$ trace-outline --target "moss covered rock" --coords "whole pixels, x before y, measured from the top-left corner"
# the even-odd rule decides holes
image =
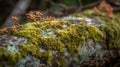
[[[0,65],[3,66],[9,66],[14,67],[12,66],[23,67],[29,66],[34,67],[44,66],[53,67],[64,67],[68,66],[73,63],[75,63],[72,65],[78,65],[84,61],[89,60],[89,56],[95,54],[95,58],[99,58],[100,59],[104,56],[105,52],[104,53],[103,48],[119,48],[120,40],[120,21],[116,18],[111,19],[101,15],[94,15],[91,11],[90,14],[82,13],[84,14],[77,14],[73,17],[74,16],[63,18],[62,17],[63,20],[62,21],[55,19],[57,20],[47,21],[48,20],[43,21],[39,21],[31,22],[24,24],[19,27],[15,28],[18,30],[16,31],[10,30],[4,33],[4,32],[1,33],[0,38]],[[7,39],[4,38],[8,37],[7,38]]]

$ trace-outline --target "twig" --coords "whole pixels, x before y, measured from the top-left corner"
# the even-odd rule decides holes
[[[82,9],[85,9],[90,8],[99,4],[101,2],[99,1],[97,2],[96,2],[83,6]]]
[[[9,27],[15,24],[12,20],[11,18],[12,16],[16,16],[20,18],[22,14],[23,15],[24,14],[29,5],[31,1],[32,0],[19,0],[17,4],[14,8],[12,12],[6,20],[3,26],[4,27]]]
[[[65,9],[66,9],[70,8],[64,4],[60,3],[56,3],[51,0],[45,0],[48,2],[53,5],[57,5]]]

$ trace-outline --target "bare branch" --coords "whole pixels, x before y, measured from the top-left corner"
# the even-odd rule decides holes
[[[51,0],[45,0],[48,2],[53,5],[57,5],[65,9],[66,9],[70,8],[64,4],[60,3],[56,3]]]
[[[6,20],[3,26],[3,27],[7,27],[11,26],[15,24],[12,20],[11,18],[12,16],[16,16],[20,18],[22,14],[23,15],[24,14],[29,5],[31,1],[32,0],[19,0],[17,4],[14,8],[12,12]]]

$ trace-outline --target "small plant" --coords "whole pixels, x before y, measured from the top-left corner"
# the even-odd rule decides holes
[[[17,32],[18,31],[17,28],[21,26],[18,22],[19,20],[20,19],[16,16],[12,16],[12,20],[17,24],[10,27],[10,28],[12,32]]]
[[[2,28],[4,29],[0,29],[0,34],[7,33],[7,31],[8,33],[7,28]]]
[[[56,23],[57,26],[61,24],[62,24],[63,20],[58,20],[57,25]]]
[[[98,14],[99,12],[98,8],[96,7],[93,8],[95,14]]]
[[[42,15],[44,15],[39,11],[35,11],[37,12],[30,11],[30,12],[26,14],[27,18],[33,21],[36,21],[42,19]]]
[[[11,27],[11,29],[13,32],[17,32],[18,30],[17,31],[17,26],[15,25]]]
[[[20,26],[19,22],[18,24],[19,18],[15,16],[14,16],[12,16],[12,20],[18,25]]]
[[[94,7],[93,9],[95,14],[98,14],[100,12],[105,12],[106,16],[110,17],[111,19],[113,16],[113,10],[112,6],[107,3],[104,1],[102,1],[98,7]]]
[[[42,20],[47,21],[52,21],[56,18],[52,16],[49,16],[43,17],[43,14],[39,11],[35,11],[37,12],[30,11],[30,12],[26,14],[27,18],[35,22],[35,25],[40,26],[38,22],[39,21],[44,21]]]
[[[35,11],[37,12],[30,11],[30,12],[26,14],[27,18],[35,22],[36,25],[39,23],[36,21],[41,20],[43,19],[42,16],[43,14],[39,11]]]
[[[52,16],[47,16],[46,19],[50,21],[54,20],[56,18]]]

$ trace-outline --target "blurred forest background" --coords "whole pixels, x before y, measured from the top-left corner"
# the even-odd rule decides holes
[[[16,16],[20,18],[20,20],[25,22],[25,13],[29,11],[41,11],[46,15],[51,15],[56,17],[60,17],[67,16],[67,15],[82,11],[86,9],[92,8],[100,3],[103,0],[0,0],[0,24],[1,28],[3,26],[9,26],[6,24],[8,24],[12,23],[11,18],[10,20],[11,16]],[[113,8],[115,12],[120,12],[120,0],[104,0],[107,2],[111,5],[112,5]]]

